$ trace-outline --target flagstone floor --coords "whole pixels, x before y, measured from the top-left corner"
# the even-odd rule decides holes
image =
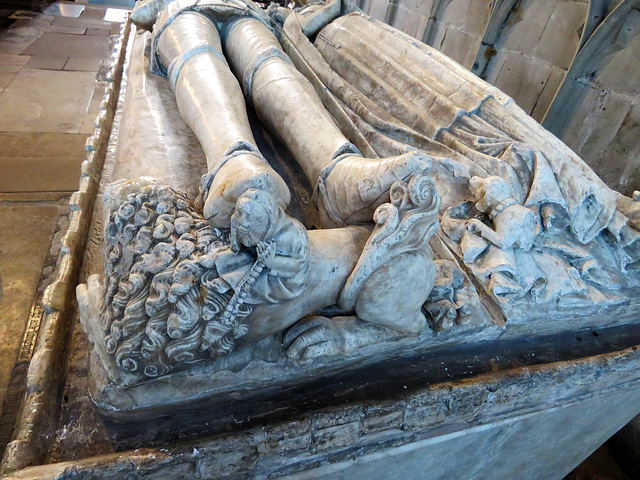
[[[53,4],[42,14],[26,12],[9,12],[0,24],[0,159],[0,409],[0,451],[9,440],[35,335],[42,313],[40,305],[42,294],[52,277],[59,250],[59,242],[67,227],[69,195],[78,188],[80,165],[86,156],[84,143],[91,132],[106,85],[105,77],[112,43],[119,31],[123,8],[77,2]]]

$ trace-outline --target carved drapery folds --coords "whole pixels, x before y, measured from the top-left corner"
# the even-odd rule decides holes
[[[281,33],[284,47],[299,68],[318,81],[314,84],[325,105],[345,127],[352,123],[363,140],[380,155],[416,148],[430,153],[432,160],[431,174],[442,198],[443,240],[499,304],[508,318],[519,321],[542,312],[553,313],[556,303],[573,307],[620,304],[619,291],[631,291],[637,284],[636,266],[640,256],[640,244],[633,204],[607,187],[574,153],[523,112],[512,100],[430,47],[418,44],[405,34],[356,12],[344,15],[321,30],[312,43],[302,34],[296,12],[286,16],[281,12],[273,16],[286,18]],[[547,307],[535,312],[520,308],[528,302]]]

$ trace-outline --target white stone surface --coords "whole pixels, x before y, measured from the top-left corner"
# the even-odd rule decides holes
[[[95,80],[95,72],[76,72],[46,71],[23,68],[0,95],[0,110],[4,113],[0,118],[0,129],[4,131],[25,132],[33,131],[46,132],[78,133],[82,124],[82,117],[86,111],[94,88]],[[49,88],[59,93],[54,97],[47,94]]]

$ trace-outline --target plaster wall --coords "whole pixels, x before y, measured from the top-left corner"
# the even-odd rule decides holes
[[[637,57],[640,50],[640,36],[636,36],[623,49],[601,60],[592,57],[594,61],[589,63],[590,78],[581,77],[575,80],[582,89],[575,103],[564,110],[570,120],[562,135],[562,139],[587,162],[608,185],[626,195],[632,195],[634,190],[640,190],[640,67]]]
[[[374,18],[383,21],[424,42],[437,48],[467,68],[472,69],[476,55],[480,48],[483,35],[491,14],[492,6],[492,0],[361,0],[358,4],[361,9]]]
[[[519,105],[537,120],[541,122],[577,51],[588,8],[588,2],[583,0],[530,0],[520,2],[514,6],[505,23],[501,35],[490,53],[492,57],[485,70],[476,73],[514,98]]]

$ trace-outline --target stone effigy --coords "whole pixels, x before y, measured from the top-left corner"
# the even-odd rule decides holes
[[[138,4],[132,18],[140,27],[153,28],[152,70],[167,76],[181,114],[201,143],[208,164],[195,205],[184,193],[150,179],[116,182],[105,193],[105,280],[94,277],[78,289],[83,325],[94,347],[94,374],[101,378],[95,400],[114,414],[193,400],[158,388],[150,379],[168,377],[179,387],[192,381],[181,373],[199,367],[198,382],[212,373],[231,370],[257,383],[249,364],[255,359],[288,366],[281,379],[303,378],[309,371],[342,371],[357,361],[374,362],[397,355],[399,349],[423,351],[441,343],[500,336],[499,326],[526,334],[543,324],[542,333],[562,330],[577,316],[582,327],[601,320],[604,310],[621,322],[637,317],[640,249],[638,203],[611,191],[575,154],[513,104],[508,97],[432,49],[362,15],[348,3],[335,0],[293,11],[276,6],[265,12],[250,2],[180,0],[167,4],[153,0]],[[294,157],[311,187],[323,228],[307,230],[301,221],[285,213],[293,194],[257,146],[244,100]],[[117,397],[125,390],[135,401]]]
[[[1,470],[8,478],[562,478],[640,410],[640,332],[637,317],[633,234],[625,226],[637,231],[637,197],[615,196],[616,219],[588,240],[588,220],[610,211],[602,205],[611,193],[582,169],[580,161],[521,112],[503,94],[471,76],[442,55],[360,15],[346,1],[292,12],[271,8],[269,17],[248,3],[183,4],[174,21],[197,12],[207,30],[214,24],[223,48],[220,57],[204,44],[196,55],[178,56],[188,71],[190,62],[207,55],[217,66],[197,83],[178,74],[175,92],[167,78],[151,73],[153,34],[124,23],[111,60],[107,87],[94,133],[88,141],[79,190],[72,196],[69,230],[63,239],[56,281],[46,289],[42,326],[28,368],[26,390]],[[361,223],[336,228],[337,222],[318,211],[339,189],[313,190],[332,183],[306,173],[286,145],[286,133],[316,140],[282,111],[267,132],[270,109],[255,88],[269,65],[293,79],[313,99],[313,92],[285,59],[306,77],[318,96],[304,105],[302,124],[320,102],[344,137],[362,153],[345,152],[354,161],[407,158],[416,168],[387,183],[388,189],[372,202],[362,202]],[[231,20],[242,30],[255,28],[243,17],[254,16],[272,31],[285,54],[257,58],[252,91],[234,114],[248,117],[248,129],[229,121],[230,94],[217,96],[210,86],[240,85],[224,25]],[[201,147],[227,139],[224,127],[244,133],[224,166]],[[209,103],[221,106],[188,126],[189,97],[204,111]],[[207,199],[228,210],[218,220],[201,209]],[[80,323],[71,293],[79,281]],[[222,174],[225,167],[247,180],[243,185]],[[202,39],[197,29],[178,36],[181,41]],[[322,171],[330,154],[308,164]],[[135,17],[153,4],[139,4]],[[341,190],[358,197],[360,189]]]

